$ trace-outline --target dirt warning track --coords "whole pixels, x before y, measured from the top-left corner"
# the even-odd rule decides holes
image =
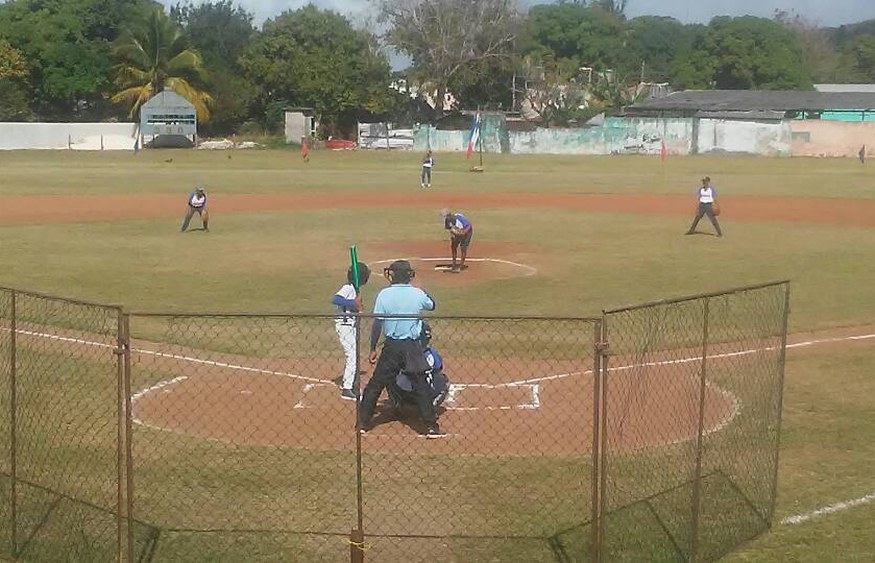
[[[465,193],[417,192],[415,197],[407,197],[400,193],[343,192],[343,208],[381,207],[454,206],[469,208],[500,207],[557,208],[596,212],[688,216],[692,213],[692,196],[663,194],[517,193]],[[49,195],[7,196],[0,207],[0,223],[44,223],[142,219],[178,215],[184,211],[184,199],[178,194],[123,194],[119,195]],[[869,227],[875,227],[875,200],[831,198],[784,198],[765,196],[726,196],[720,199],[725,213],[736,220],[798,222]],[[307,192],[240,194],[224,194],[213,192],[210,204],[212,210],[223,213],[247,213],[260,211],[329,209],[338,207],[338,194],[334,192]]]

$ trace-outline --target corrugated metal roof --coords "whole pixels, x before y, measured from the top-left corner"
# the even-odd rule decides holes
[[[754,110],[750,111],[700,111],[696,112],[696,117],[707,119],[735,120],[746,121],[780,121],[784,119],[785,115],[785,111],[761,110]]]
[[[838,92],[860,92],[875,93],[875,84],[815,84],[814,87],[816,91],[833,93]]]
[[[188,110],[194,110],[194,105],[185,98],[174,91],[169,89],[166,89],[152,97],[141,106],[146,109],[165,108],[184,108]]]
[[[677,92],[658,98],[650,98],[627,108],[637,113],[644,111],[680,111],[684,112],[707,111],[752,111],[756,110],[787,111],[858,110],[866,110],[875,108],[875,93],[859,92],[844,92],[832,93],[812,91],[763,91],[741,90],[690,90]]]

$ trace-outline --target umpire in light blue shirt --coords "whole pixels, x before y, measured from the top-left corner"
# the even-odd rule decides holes
[[[377,365],[362,394],[358,419],[358,430],[364,433],[371,429],[374,412],[378,398],[382,392],[402,370],[411,375],[417,405],[426,428],[425,434],[429,439],[444,436],[438,425],[436,413],[426,378],[428,368],[419,339],[422,329],[422,322],[420,315],[423,310],[434,310],[435,302],[425,291],[410,284],[415,272],[407,260],[396,260],[384,272],[391,285],[381,290],[377,296],[374,309],[374,315],[410,315],[406,318],[376,317],[371,334],[369,362]],[[378,360],[376,348],[382,332],[385,340]]]

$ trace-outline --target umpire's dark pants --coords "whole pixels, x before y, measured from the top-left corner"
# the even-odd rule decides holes
[[[707,215],[710,221],[714,227],[718,235],[722,235],[721,227],[713,211],[713,203],[703,203],[699,202],[698,209],[695,219],[689,229],[689,233],[695,231],[696,227],[703,216]]]
[[[374,372],[364,389],[360,403],[359,424],[368,424],[373,416],[377,401],[384,388],[394,381],[398,373],[403,369],[408,373],[413,384],[413,389],[418,409],[423,420],[427,425],[435,424],[437,419],[435,409],[431,399],[429,386],[425,378],[425,372],[428,367],[424,359],[421,346],[417,341],[409,340],[386,339],[377,362]]]

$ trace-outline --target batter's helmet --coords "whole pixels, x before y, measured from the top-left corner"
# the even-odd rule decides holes
[[[405,284],[410,282],[415,276],[415,271],[408,260],[396,260],[388,267],[384,269],[384,275],[391,284]]]
[[[357,262],[358,276],[358,282],[357,287],[360,287],[366,284],[369,278],[370,274],[369,267],[365,263],[361,262]],[[347,277],[348,283],[355,285],[353,268],[354,267],[350,266],[347,273]]]

